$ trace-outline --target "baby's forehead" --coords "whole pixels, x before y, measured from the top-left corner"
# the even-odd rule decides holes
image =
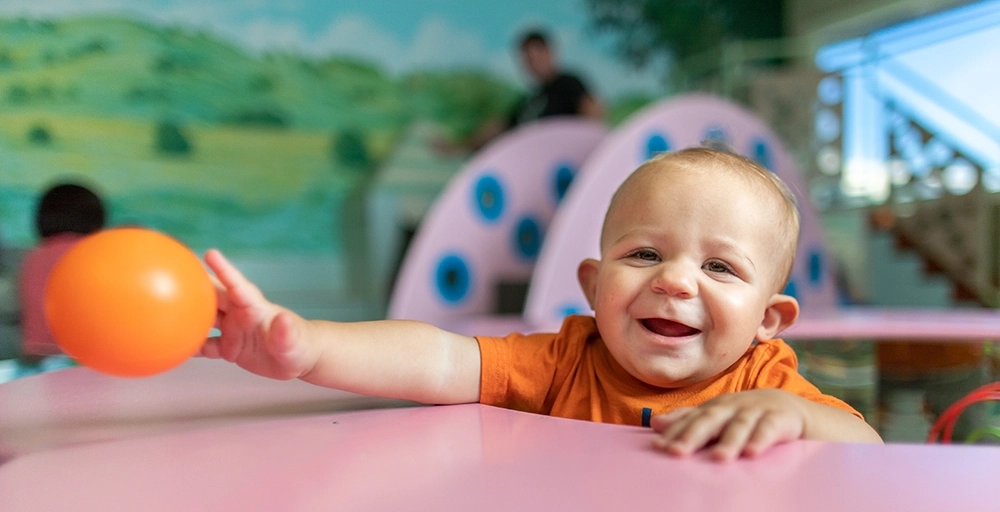
[[[660,163],[653,164],[647,163],[632,173],[619,187],[612,198],[604,220],[605,230],[610,227],[609,223],[620,229],[634,217],[643,218],[650,207],[654,208],[665,200],[664,194],[669,193],[672,201],[683,203],[699,200],[705,195],[698,191],[710,190],[713,197],[721,197],[726,204],[734,204],[738,201],[743,207],[749,221],[764,215],[768,217],[782,215],[781,193],[765,191],[766,186],[761,179],[746,175],[746,173],[723,168],[716,163],[707,163],[705,167],[696,168]],[[717,167],[711,170],[708,166]]]
[[[693,189],[716,186],[722,183],[734,182],[751,187],[755,195],[762,197],[761,190],[767,186],[760,177],[754,176],[748,172],[710,161],[694,163],[685,162],[657,161],[653,160],[639,167],[620,185],[613,196],[609,209],[609,214],[623,203],[633,204],[637,201],[653,202],[657,201],[658,192],[668,189],[675,190],[679,187]],[[734,190],[733,194],[743,194]],[[766,201],[760,201],[762,206]]]
[[[622,184],[622,188],[630,186],[632,182],[655,182],[676,180],[679,176],[692,175],[705,178],[729,180],[756,181],[760,179],[756,170],[744,167],[733,162],[705,157],[684,158],[678,157],[676,158],[655,158],[638,167],[631,174]]]
[[[718,191],[722,182],[736,183],[736,187],[720,187],[725,190],[730,190],[733,196],[752,198],[751,211],[746,211],[748,220],[766,219],[762,234],[770,236],[772,242],[778,243],[789,238],[797,239],[797,211],[793,201],[788,199],[775,178],[765,175],[769,172],[717,159],[702,158],[681,160],[655,159],[639,167],[620,185],[613,197],[606,215],[604,229],[608,229],[608,220],[615,217],[620,223],[629,213],[641,216],[643,209],[635,207],[645,202],[654,202],[658,200],[657,191],[667,187],[686,187],[692,190],[701,187],[712,187]],[[606,239],[602,235],[602,246]]]

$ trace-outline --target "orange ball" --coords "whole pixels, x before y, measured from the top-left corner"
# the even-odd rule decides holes
[[[198,352],[214,322],[216,311],[216,295],[208,274],[195,254],[175,239],[153,230],[134,228],[117,228],[103,231],[87,236],[75,245],[58,261],[50,275],[45,290],[45,316],[52,334],[64,352],[81,364],[103,373],[126,377],[148,376],[174,368]]]

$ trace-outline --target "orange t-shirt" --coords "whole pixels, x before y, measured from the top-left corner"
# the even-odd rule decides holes
[[[696,406],[723,394],[754,389],[773,388],[782,389],[815,402],[847,411],[863,419],[861,414],[839,399],[824,394],[798,373],[796,356],[792,349],[780,339],[761,341],[751,345],[743,356],[724,372],[713,378],[691,386],[673,389],[654,387],[635,378],[617,363],[600,337],[594,317],[570,316],[564,322],[559,332],[528,335],[512,334],[505,338],[477,336],[482,360],[480,403],[527,412],[616,424],[647,425],[650,417],[679,407]]]

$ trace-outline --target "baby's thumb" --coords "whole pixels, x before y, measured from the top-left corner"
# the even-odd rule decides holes
[[[281,311],[272,319],[269,330],[269,350],[276,358],[283,358],[295,350],[295,328],[293,324],[294,320],[291,313],[286,311]]]

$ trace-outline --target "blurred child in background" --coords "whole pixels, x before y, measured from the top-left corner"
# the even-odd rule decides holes
[[[106,213],[103,202],[95,192],[81,185],[69,183],[55,185],[46,191],[40,200],[36,216],[36,228],[41,242],[26,255],[21,268],[19,281],[22,327],[22,361],[29,364],[36,364],[46,357],[62,353],[49,331],[44,315],[44,290],[49,274],[62,255],[84,236],[97,231],[104,227],[106,220]]]

